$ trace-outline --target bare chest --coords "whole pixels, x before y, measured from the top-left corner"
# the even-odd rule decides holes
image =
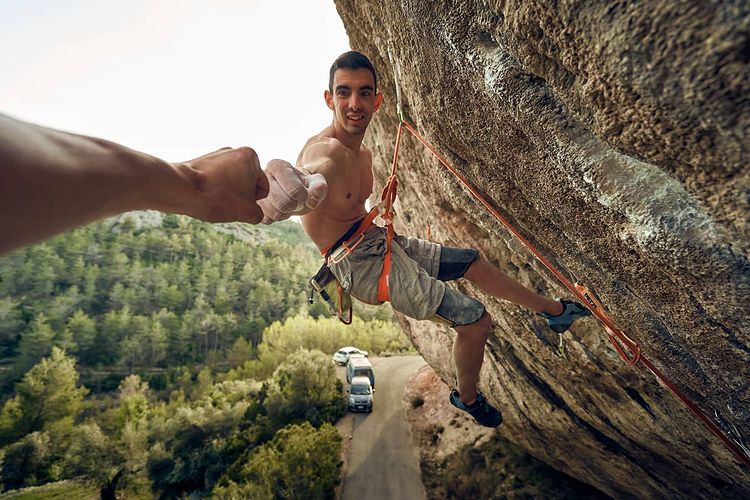
[[[342,167],[336,181],[329,188],[329,193],[327,198],[333,207],[343,208],[348,207],[362,207],[372,192],[373,186],[373,177],[372,168],[369,162],[360,161],[362,162],[353,162]]]

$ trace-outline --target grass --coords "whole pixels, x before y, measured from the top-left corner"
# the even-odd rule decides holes
[[[81,482],[73,481],[61,481],[44,485],[15,490],[1,494],[0,499],[25,500],[66,500],[70,499],[83,500],[98,500],[101,496],[98,488]]]

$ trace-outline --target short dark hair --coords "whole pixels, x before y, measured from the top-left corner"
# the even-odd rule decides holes
[[[372,63],[365,55],[357,51],[350,51],[340,55],[331,66],[329,74],[329,92],[333,93],[333,82],[335,72],[339,69],[352,69],[354,70],[363,68],[369,70],[373,75],[375,87],[373,91],[377,92],[377,77],[375,69]]]

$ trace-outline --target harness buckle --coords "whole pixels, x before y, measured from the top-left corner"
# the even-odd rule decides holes
[[[365,235],[363,230],[355,239],[353,244],[348,241],[344,242],[328,257],[328,265],[337,264],[347,257],[351,253],[355,250],[358,245],[363,241]]]

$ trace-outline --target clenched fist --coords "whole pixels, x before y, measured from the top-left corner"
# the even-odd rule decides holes
[[[185,163],[192,171],[193,183],[198,193],[196,197],[189,198],[189,204],[183,212],[196,218],[210,222],[218,222],[241,221],[255,224],[261,221],[263,214],[256,201],[268,195],[269,183],[260,166],[256,153],[250,147],[235,148],[224,148]]]
[[[269,162],[265,171],[269,184],[268,197],[257,202],[263,211],[263,224],[269,224],[287,219],[292,215],[300,215],[310,209],[316,208],[323,200],[327,194],[328,186],[324,176],[320,174],[308,174],[294,167],[286,161],[276,159]]]

